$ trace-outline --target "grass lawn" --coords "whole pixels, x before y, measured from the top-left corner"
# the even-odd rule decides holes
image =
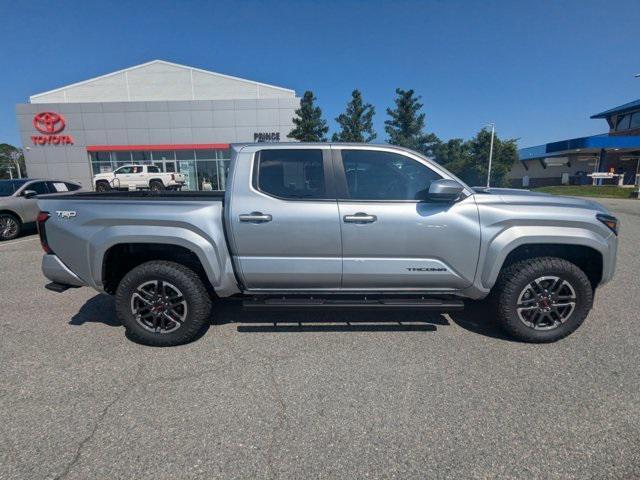
[[[555,186],[539,187],[532,190],[535,191],[559,195],[572,196],[607,197],[605,198],[631,198],[631,195],[634,190],[633,188],[623,188],[616,186],[594,186],[590,185],[582,186],[572,186]]]

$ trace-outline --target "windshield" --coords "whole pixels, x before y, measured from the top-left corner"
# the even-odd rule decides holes
[[[0,180],[0,197],[4,197],[12,195],[23,185],[29,180]]]

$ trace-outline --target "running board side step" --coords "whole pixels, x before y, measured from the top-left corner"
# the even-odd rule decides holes
[[[243,308],[249,310],[264,310],[268,309],[291,310],[324,309],[371,309],[380,310],[403,309],[419,309],[437,311],[450,311],[461,310],[465,307],[463,301],[458,299],[442,299],[430,298],[408,299],[385,298],[375,299],[355,299],[301,298],[273,298],[259,299],[243,300]]]

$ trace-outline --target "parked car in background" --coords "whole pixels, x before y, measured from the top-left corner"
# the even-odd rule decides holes
[[[95,190],[101,192],[113,190],[129,190],[132,186],[136,189],[149,189],[154,191],[169,190],[179,190],[185,185],[185,175],[176,172],[170,173],[163,173],[156,165],[125,165],[112,172],[96,174],[93,180]]]
[[[34,224],[38,213],[37,198],[51,194],[78,191],[83,187],[75,182],[56,180],[32,179],[16,179],[14,180],[0,180],[0,241],[9,240],[17,237],[25,225]]]

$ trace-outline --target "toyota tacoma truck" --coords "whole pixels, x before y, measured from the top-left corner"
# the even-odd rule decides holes
[[[158,166],[152,165],[125,165],[111,172],[97,174],[93,176],[94,189],[98,192],[103,192],[114,190],[148,189],[154,191],[159,191],[168,189],[173,190],[179,190],[185,185],[185,176],[180,173],[163,173]]]
[[[254,144],[233,146],[226,192],[115,192],[62,195],[39,200],[38,226],[43,249],[42,270],[50,282],[47,288],[58,292],[83,285],[115,296],[116,314],[132,339],[154,346],[178,345],[195,339],[209,326],[212,306],[219,298],[240,296],[246,309],[409,309],[445,311],[463,308],[465,299],[486,299],[487,319],[494,319],[514,338],[529,342],[550,342],[565,337],[579,327],[591,309],[596,288],[612,278],[616,260],[618,221],[604,207],[592,201],[506,189],[472,189],[437,163],[413,151],[393,146],[356,144]]]

